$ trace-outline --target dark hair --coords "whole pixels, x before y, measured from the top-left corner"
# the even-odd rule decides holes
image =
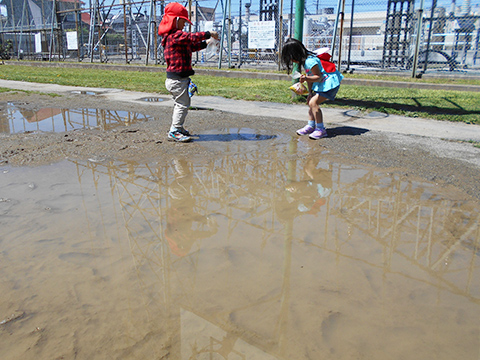
[[[281,62],[286,68],[288,73],[291,73],[293,61],[298,61],[299,65],[303,66],[308,56],[315,55],[315,54],[307,49],[303,44],[303,43],[298,40],[293,38],[289,38],[285,43],[282,48],[281,53]]]

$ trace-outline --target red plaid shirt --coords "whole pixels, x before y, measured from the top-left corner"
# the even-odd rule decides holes
[[[187,77],[195,74],[191,64],[192,56],[192,52],[198,51],[207,47],[205,40],[210,38],[210,32],[206,32],[188,33],[178,29],[164,37],[162,40],[162,45],[164,48],[164,55],[167,65],[167,76],[182,77]]]

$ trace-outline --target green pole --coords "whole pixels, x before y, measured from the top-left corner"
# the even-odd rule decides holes
[[[300,41],[303,41],[303,32],[304,14],[305,0],[296,0],[295,13],[295,23],[294,38]],[[297,71],[299,72],[301,67],[297,64],[295,62],[292,71],[293,69],[293,72]],[[298,78],[292,81],[295,82],[293,83],[298,82]]]
[[[304,14],[304,10],[305,0],[296,0],[295,17],[295,23],[294,38],[300,41],[302,41],[303,37],[303,30]]]

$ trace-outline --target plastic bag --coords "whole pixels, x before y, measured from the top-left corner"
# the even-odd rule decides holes
[[[298,95],[306,95],[310,92],[309,91],[305,85],[302,83],[298,82],[289,87],[289,88],[293,91]]]
[[[301,77],[301,73],[297,71],[293,72],[291,76],[293,80],[298,79]]]
[[[206,60],[208,60],[217,55],[218,53],[218,49],[219,41],[211,37],[206,48],[205,53]]]

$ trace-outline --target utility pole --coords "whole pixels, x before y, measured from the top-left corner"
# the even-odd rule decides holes
[[[305,4],[304,1],[306,0],[296,0],[295,17],[295,27],[294,38],[302,42],[303,38],[303,29]]]
[[[294,38],[302,42],[303,38],[303,29],[305,4],[304,1],[306,0],[296,0],[295,15],[295,25]],[[293,70],[293,72],[301,70],[298,64],[294,63]],[[294,80],[295,83],[299,80]]]

